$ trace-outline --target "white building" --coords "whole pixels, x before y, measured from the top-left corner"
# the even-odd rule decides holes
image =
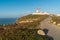
[[[38,8],[36,11],[31,14],[36,15],[49,15],[49,13],[45,12],[39,12]]]

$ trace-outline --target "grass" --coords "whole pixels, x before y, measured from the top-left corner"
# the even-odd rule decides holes
[[[36,29],[36,26],[37,28],[39,24],[40,26],[40,22],[47,18],[48,17],[50,16],[46,15],[30,15],[32,14],[25,16],[17,19],[16,23],[9,25],[3,25],[5,26],[1,25],[0,24],[0,28],[3,28],[5,30],[0,30],[0,33],[1,37],[0,38],[3,38],[0,40],[47,40],[44,36],[38,35],[37,32],[39,30],[41,30],[41,28],[39,29],[40,28]],[[38,20],[36,21],[25,23],[18,23],[21,21],[32,19],[30,20],[38,18]]]
[[[3,31],[5,32],[0,35],[2,35],[1,39],[2,37],[2,40],[47,40],[45,37],[37,34],[38,29],[17,29],[13,30]],[[49,39],[49,38],[48,37],[48,39]]]
[[[56,25],[60,23],[60,16],[53,16],[52,19],[52,23],[55,22],[56,22],[55,26]]]
[[[39,25],[41,24],[39,23],[48,17],[50,16],[46,15],[34,15],[30,14],[30,15],[25,16],[18,19],[17,19],[16,23],[20,25],[20,26],[26,28],[24,27],[29,28],[35,28]],[[21,21],[29,20],[29,19],[33,21],[34,22],[29,23],[31,22],[25,23],[18,23]],[[35,21],[32,19],[36,19],[37,17],[37,20]]]

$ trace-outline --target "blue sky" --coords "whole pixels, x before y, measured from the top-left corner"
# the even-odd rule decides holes
[[[54,14],[59,13],[60,13],[60,0],[0,0],[0,18],[11,18],[9,17],[13,18],[25,15],[30,14],[32,12],[34,12],[37,7],[38,9],[39,7],[40,11],[45,11],[51,13],[56,13]]]

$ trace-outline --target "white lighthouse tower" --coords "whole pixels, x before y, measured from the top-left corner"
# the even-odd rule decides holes
[[[39,15],[40,13],[38,9],[36,9],[35,12],[31,13],[34,15]]]
[[[39,13],[39,10],[37,8],[35,12],[38,13]]]

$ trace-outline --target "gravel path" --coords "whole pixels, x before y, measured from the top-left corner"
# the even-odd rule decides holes
[[[54,38],[54,40],[60,40],[60,27],[56,27],[58,26],[52,24],[49,22],[51,19],[51,17],[48,17],[48,18],[41,22],[41,27],[44,29],[48,29],[49,30],[47,34],[48,35]]]

